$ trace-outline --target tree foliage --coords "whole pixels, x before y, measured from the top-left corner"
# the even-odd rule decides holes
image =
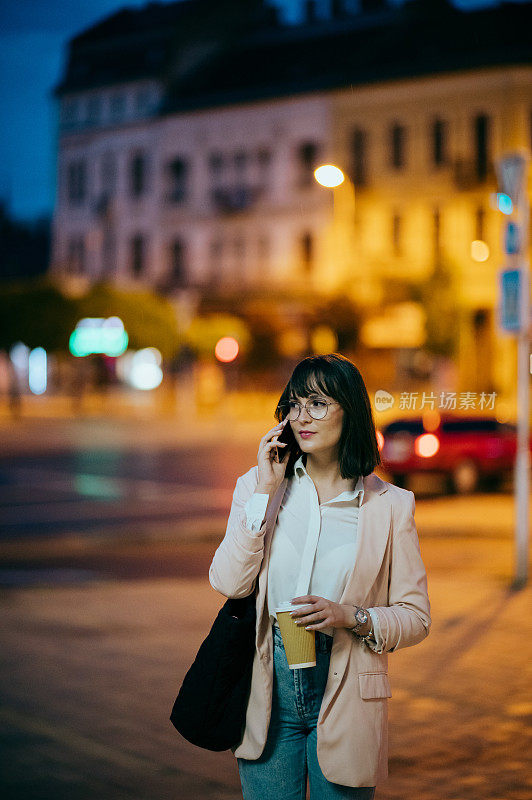
[[[164,359],[169,359],[176,355],[181,345],[183,338],[179,330],[175,310],[167,299],[147,290],[124,290],[105,283],[98,283],[93,286],[86,295],[79,299],[79,309],[80,317],[107,317],[116,316],[121,319],[129,338],[129,347],[136,349],[155,347],[160,350]]]
[[[151,346],[159,349],[165,359],[173,357],[179,349],[184,338],[179,330],[174,308],[168,300],[148,291],[126,291],[103,283],[95,284],[83,297],[67,297],[48,277],[0,285],[0,348],[8,349],[19,340],[31,348],[39,346],[50,352],[67,352],[71,334],[80,318],[118,316],[122,321],[129,338],[129,345],[133,350]]]
[[[199,356],[210,357],[214,356],[214,349],[217,342],[221,337],[232,336],[238,341],[241,354],[245,354],[250,344],[250,335],[248,327],[243,321],[232,315],[219,313],[200,316],[194,318],[186,332],[187,343]]]
[[[0,348],[8,349],[17,342],[22,342],[31,348],[40,346],[51,353],[67,349],[70,334],[78,318],[78,305],[75,300],[65,297],[57,287],[47,279],[40,278],[0,285]]]

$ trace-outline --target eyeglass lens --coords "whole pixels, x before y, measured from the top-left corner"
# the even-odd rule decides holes
[[[313,419],[321,419],[327,414],[327,403],[319,400],[311,400],[305,405],[308,412]],[[290,401],[288,405],[288,417],[290,421],[295,421],[299,416],[301,407],[300,404],[294,401]]]

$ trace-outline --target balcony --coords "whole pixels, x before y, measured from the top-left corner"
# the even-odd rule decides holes
[[[228,214],[241,212],[249,210],[254,206],[260,194],[260,189],[247,186],[239,186],[228,188],[215,188],[212,192],[212,204],[214,209],[223,214]]]

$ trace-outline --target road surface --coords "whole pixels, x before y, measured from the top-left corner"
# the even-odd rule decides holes
[[[192,800],[241,798],[235,759],[231,753],[212,753],[193,747],[176,733],[167,719],[178,687],[223,600],[208,584],[208,565],[224,531],[235,479],[255,462],[259,431],[235,438],[231,432],[183,437],[101,422],[90,427],[54,423],[41,438],[30,428],[9,433],[0,466],[0,597],[2,621],[0,640],[1,793],[10,800]],[[378,787],[375,800],[529,800],[531,638],[530,589],[512,592],[512,495],[499,494],[471,498],[417,497],[416,516],[423,558],[427,567],[433,622],[430,636],[419,645],[390,654],[390,778]]]

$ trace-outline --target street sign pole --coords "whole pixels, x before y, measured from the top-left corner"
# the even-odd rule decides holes
[[[526,585],[528,577],[529,545],[530,450],[529,437],[530,402],[530,333],[529,329],[530,311],[530,268],[528,254],[529,205],[525,170],[524,184],[517,207],[517,222],[521,233],[519,251],[519,266],[522,277],[522,290],[520,300],[520,312],[521,323],[518,335],[517,349],[518,367],[518,388],[517,392],[518,412],[515,494],[516,523],[515,560],[515,584],[518,588]]]
[[[528,254],[529,228],[528,171],[529,156],[527,152],[516,152],[502,157],[497,164],[497,173],[503,192],[511,198],[515,214],[514,231],[505,230],[505,247],[506,257],[512,260],[514,267],[519,270],[519,323],[517,333],[517,440],[514,481],[515,515],[515,556],[514,587],[521,588],[526,585],[528,578],[529,542],[530,451],[529,438],[530,403],[530,268]]]

